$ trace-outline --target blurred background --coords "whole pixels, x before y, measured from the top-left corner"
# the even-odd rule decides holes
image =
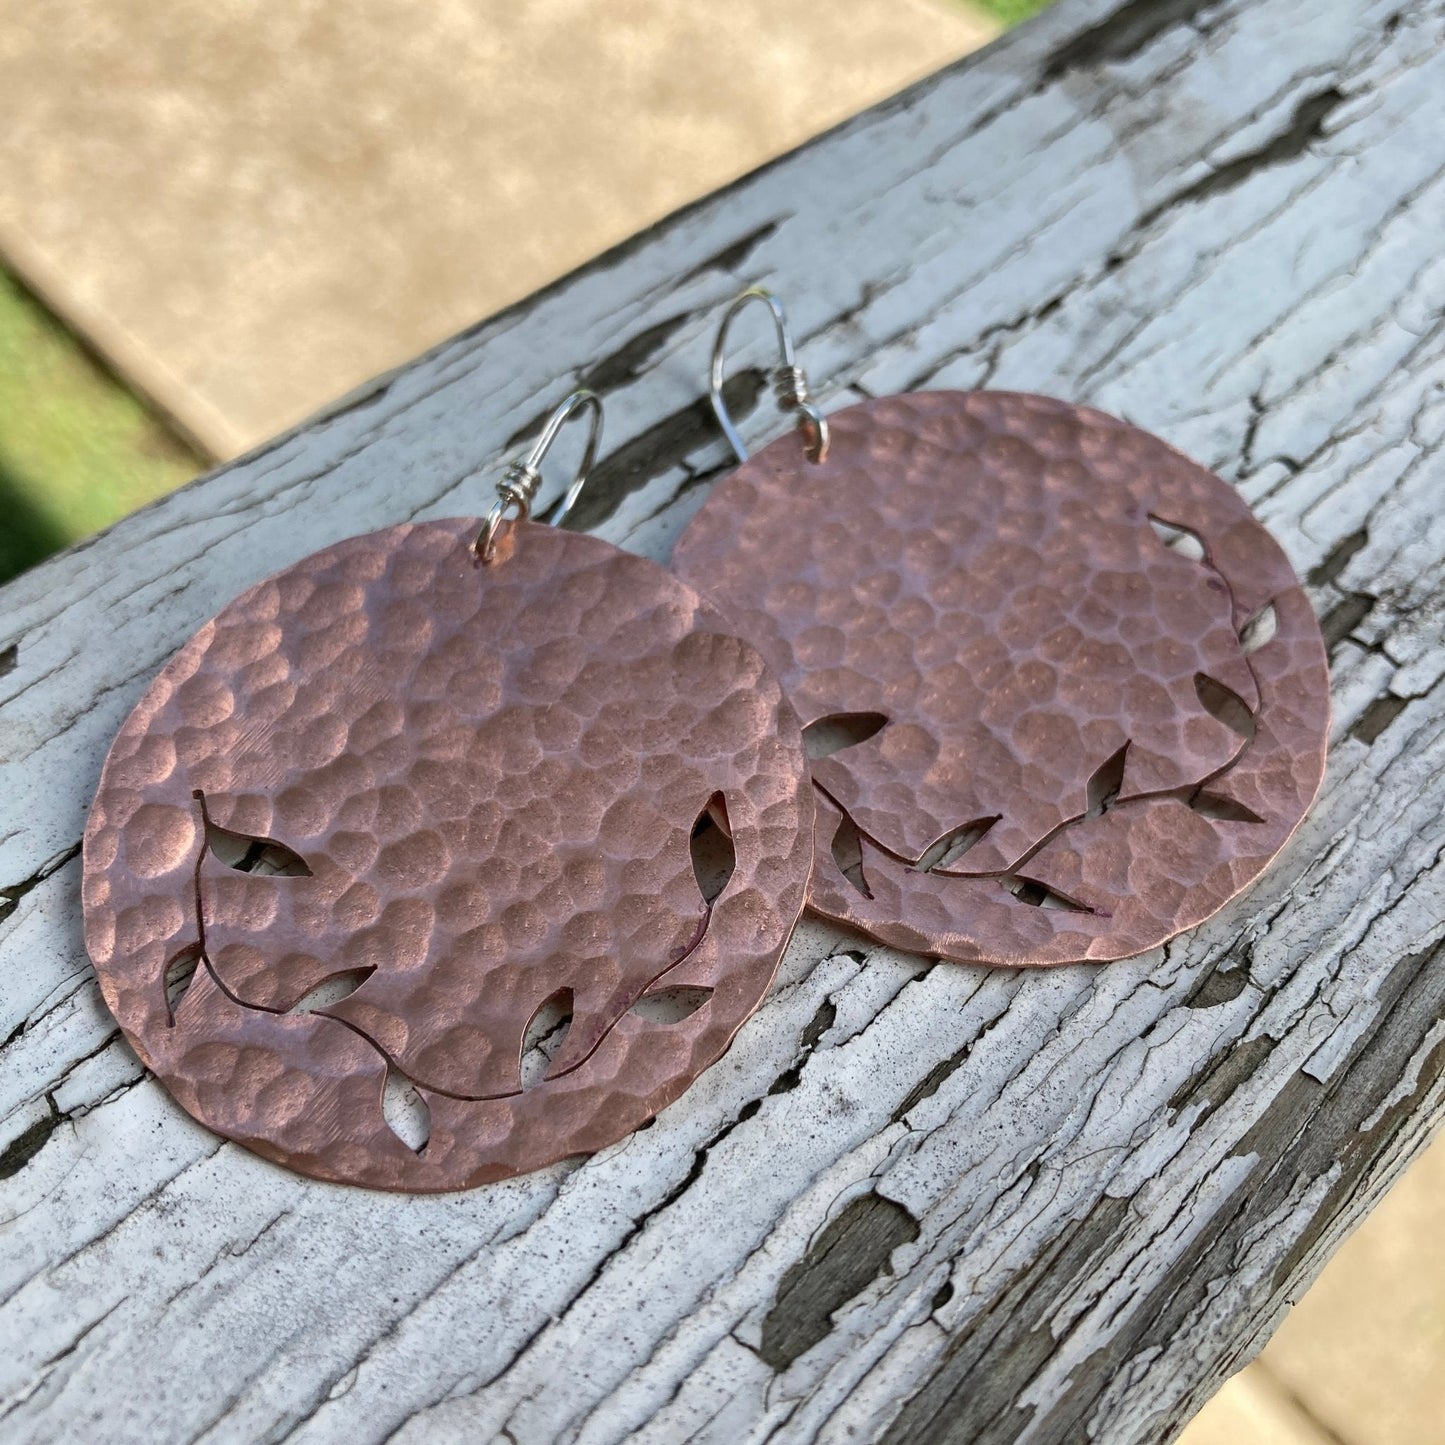
[[[294,424],[370,378],[522,297],[655,221],[980,46],[1049,0],[728,0],[726,11],[676,0],[529,0],[504,6],[433,0],[421,11],[401,0],[297,1],[283,8],[241,0],[178,7],[145,0],[0,1],[0,581]],[[1228,1384],[1182,1437],[1187,1445],[1436,1445],[1445,1434],[1445,1145],[1423,1158],[1349,1242],[1253,1365]]]
[[[144,0],[0,1],[0,504],[13,523],[0,533],[0,577],[84,536],[212,465],[254,447],[370,378],[522,297],[675,210],[979,46],[1045,0],[731,0],[725,10],[672,0],[535,0],[509,5],[433,0],[419,13],[401,0],[173,5]]]

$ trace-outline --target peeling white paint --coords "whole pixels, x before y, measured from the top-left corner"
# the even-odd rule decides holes
[[[0,1433],[28,1440],[325,1440],[854,1441],[985,1410],[970,1439],[1159,1439],[1258,1346],[1284,1306],[1445,1113],[1440,1061],[1445,883],[1445,525],[1440,518],[1444,425],[1445,19],[1440,8],[1363,0],[1219,0],[1114,59],[1040,73],[1072,38],[1107,22],[1112,0],[1066,0],[996,48],[661,227],[638,245],[409,367],[369,397],[154,507],[4,589],[4,616],[18,665],[0,681],[0,884],[39,878],[0,925],[0,1147],[50,1132],[0,1188]],[[509,437],[572,387],[577,371],[667,317],[682,317],[666,342],[608,397],[610,439],[630,443],[698,399],[719,301],[756,278],[786,295],[819,396],[979,382],[1049,392],[1119,410],[1236,479],[1314,585],[1321,614],[1365,598],[1335,656],[1336,753],[1321,801],[1277,866],[1249,895],[1188,937],[1139,961],[1025,976],[912,960],[812,921],[800,929],[768,1002],[723,1061],[651,1127],[588,1161],[452,1198],[399,1199],[299,1180],[207,1135],[144,1078],[103,1011],[80,942],[75,845],[105,747],[148,677],[220,599],[334,538],[401,519],[483,508]],[[832,1331],[777,1375],[757,1353],[781,1281],[852,1199],[874,1192],[909,1211],[919,1233],[832,1315]],[[684,439],[596,530],[663,559],[726,451],[705,431]],[[1386,689],[1410,703],[1369,745],[1351,732]],[[1334,90],[1318,133],[1290,134],[1303,103]],[[977,1358],[966,1392],[948,1397],[950,1370]],[[763,406],[744,425],[755,441],[779,424]],[[752,235],[740,265],[711,260]]]

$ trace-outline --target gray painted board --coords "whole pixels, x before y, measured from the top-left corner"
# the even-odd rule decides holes
[[[1445,327],[1445,6],[1438,0],[1067,0],[1034,24],[700,205],[0,592],[0,1339],[0,1434],[14,1440],[1029,1441],[1166,1439],[1262,1343],[1288,1304],[1425,1141],[1445,1108]],[[610,452],[584,503],[584,525],[661,560],[727,459],[698,395],[718,304],[751,279],[787,296],[824,404],[911,387],[996,385],[1092,402],[1158,432],[1239,484],[1307,578],[1333,648],[1335,751],[1318,807],[1270,875],[1207,926],[1138,961],[1025,976],[923,962],[807,922],[768,1001],[725,1059],[650,1128],[590,1160],[458,1197],[407,1199],[321,1186],[269,1166],[195,1127],[142,1072],[105,1014],[80,941],[77,845],[105,746],[159,663],[222,601],[267,573],[336,538],[402,519],[484,509],[499,465],[579,379],[608,391]],[[745,425],[756,440],[778,424],[757,405]]]

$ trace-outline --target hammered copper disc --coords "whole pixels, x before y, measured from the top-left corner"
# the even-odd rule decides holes
[[[122,728],[105,765],[84,842],[86,939],[108,1004],[137,1051],[190,1113],[213,1129],[308,1175],[386,1188],[429,1191],[470,1187],[607,1145],[649,1119],[719,1057],[763,996],[802,907],[811,860],[813,807],[797,719],[759,655],[707,604],[664,569],[590,537],[523,524],[505,561],[482,568],[470,550],[481,522],[463,519],[394,528],[334,545],[249,590],[203,627],[169,663]],[[726,820],[734,856],[731,879],[709,905],[693,849],[694,827],[709,814]],[[430,1111],[430,1137],[418,1151],[392,1130],[382,1107],[389,1074],[410,1080]],[[573,1020],[540,1081],[521,1072],[528,1025],[549,1007]],[[293,864],[268,877],[232,865],[251,839]],[[171,1013],[166,984],[190,959],[200,966]]]
[[[797,432],[769,445],[717,487],[676,546],[674,570],[720,604],[775,668],[803,720],[831,752],[812,763],[820,807],[811,907],[889,944],[949,959],[1029,966],[1121,958],[1142,952],[1211,915],[1265,868],[1305,815],[1321,780],[1329,709],[1325,652],[1316,620],[1284,554],[1230,486],[1147,433],[1098,412],[1031,395],[941,392],[882,398],[834,414],[827,460],[811,464]]]

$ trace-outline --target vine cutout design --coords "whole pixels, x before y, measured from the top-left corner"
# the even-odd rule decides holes
[[[955,961],[1037,966],[1131,957],[1202,921],[1260,874],[1300,822],[1320,782],[1328,716],[1328,678],[1318,624],[1288,560],[1232,486],[1138,427],[1086,407],[1019,393],[932,391],[867,399],[832,413],[829,458],[803,467],[787,437],[760,450],[715,487],[674,546],[673,569],[722,603],[777,670],[808,727],[820,825],[809,901],[818,912],[896,948]],[[882,724],[866,738],[846,731],[863,714]]]
[[[248,1148],[310,1176],[415,1193],[469,1188],[603,1148],[657,1115],[722,1053],[763,997],[803,904],[812,856],[813,794],[806,781],[800,724],[763,658],[715,608],[662,567],[583,534],[528,524],[506,565],[478,573],[472,555],[476,518],[404,524],[333,544],[254,585],[196,630],[137,701],[109,750],[87,826],[83,855],[85,935],[107,1005],[144,1061],[193,1118]],[[526,1040],[527,1024],[563,985],[575,993],[552,1003],[542,1038]]]
[[[573,1022],[574,989],[562,986],[539,1005],[519,1040],[517,1089],[495,1094],[458,1094],[409,1075],[378,1041],[352,1022],[328,1012],[328,1008],[360,991],[377,970],[375,966],[333,973],[287,1009],[272,1009],[243,998],[229,987],[207,955],[205,908],[200,872],[208,854],[237,871],[278,880],[313,876],[303,857],[277,840],[243,834],[219,826],[210,818],[203,790],[194,790],[204,841],[195,862],[195,923],[198,942],[186,946],[167,963],[164,978],[171,1027],[199,966],[204,968],[217,988],[239,1007],[289,1015],[317,1013],[353,1031],[384,1058],[387,1071],[381,1110],[389,1128],[419,1155],[424,1152],[430,1131],[430,1113],[422,1091],[470,1102],[483,1102],[527,1093],[580,1068],[598,1050],[606,1034],[557,1076],[550,1072]],[[716,901],[723,895],[736,867],[724,793],[713,793],[699,812],[689,842],[703,910],[694,936],[684,950],[655,975],[625,1012],[664,1028],[681,1022],[708,1005],[715,991],[712,987],[666,985],[667,976],[686,963],[705,939]]]
[[[1194,676],[1195,691],[1204,710],[1242,738],[1242,746],[1224,767],[1185,787],[1137,793],[1120,802],[1131,741],[1127,741],[1097,767],[1087,782],[1087,808],[1041,837],[1005,869],[972,870],[954,865],[1002,819],[1000,814],[974,819],[946,831],[916,858],[907,858],[861,830],[842,805],[815,778],[814,785],[843,815],[832,840],[831,853],[841,875],[863,898],[873,899],[864,870],[863,841],[911,871],[948,877],[997,879],[1008,895],[1027,906],[1091,914],[1100,911],[1022,873],[1031,858],[1079,824],[1100,817],[1114,807],[1175,798],[1203,816],[1232,823],[1262,824],[1265,820],[1245,806],[1208,788],[1237,765],[1256,736],[1257,716],[1233,689],[1202,671]],[[809,760],[833,756],[876,738],[890,721],[880,712],[830,714],[812,721],[803,731]],[[1150,513],[1148,521],[1161,544],[1209,570],[1232,595],[1229,583],[1214,563],[1203,539],[1190,528]],[[1241,652],[1254,674],[1248,657],[1271,639],[1278,624],[1273,600],[1251,616],[1239,633]]]

